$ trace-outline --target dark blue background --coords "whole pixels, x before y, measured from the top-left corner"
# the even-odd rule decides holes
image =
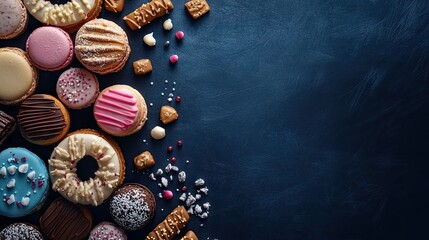
[[[277,0],[255,1],[222,0],[210,1],[212,12],[196,21],[192,20],[183,7],[184,0],[175,1],[175,10],[170,15],[174,24],[172,33],[162,30],[163,17],[138,31],[130,31],[121,18],[140,5],[143,1],[126,1],[123,13],[115,14],[103,11],[100,16],[115,21],[125,29],[131,42],[132,53],[126,67],[119,73],[99,77],[102,88],[118,83],[128,84],[138,89],[154,107],[149,107],[149,119],[142,131],[128,137],[116,138],[128,162],[126,182],[139,182],[145,184],[156,194],[161,190],[142,173],[133,172],[132,157],[149,148],[158,160],[155,169],[167,165],[165,148],[180,139],[184,141],[183,149],[173,151],[178,160],[177,165],[188,173],[188,185],[193,192],[192,181],[200,177],[205,179],[210,190],[206,200],[212,204],[209,218],[205,222],[193,217],[186,229],[193,229],[201,239],[371,239],[428,239],[428,200],[429,70],[429,2],[420,0],[335,0]],[[150,129],[157,124],[159,107],[169,102],[160,93],[173,87],[172,81],[177,81],[176,92],[184,100],[179,104],[171,104],[179,110],[180,120],[167,127],[167,138],[159,142],[149,139]],[[141,239],[178,204],[178,200],[167,202],[157,199],[158,209],[155,218],[147,228],[128,234],[131,239]],[[72,130],[91,127],[97,129],[90,109],[71,111]],[[25,146],[47,160],[54,146],[41,147],[25,142],[17,131],[4,146]],[[55,94],[55,82],[62,71],[50,73],[40,71],[38,93]],[[147,57],[152,60],[154,71],[150,76],[138,77],[132,73],[132,61]],[[16,40],[0,41],[0,46],[13,46],[24,48],[26,37],[39,24],[32,18],[27,32]],[[109,220],[107,204],[92,209],[96,223],[102,220]],[[142,36],[153,31],[158,42],[154,49],[143,45]],[[175,66],[169,65],[168,56],[176,52],[181,57]],[[173,33],[182,29],[186,35],[182,42],[175,41]],[[15,115],[19,107],[0,106],[1,110]],[[43,210],[23,220],[35,223]],[[163,42],[171,40],[171,48],[163,49]],[[14,221],[4,219],[1,225]],[[48,202],[57,196],[52,193]],[[72,66],[81,66],[75,60]],[[146,138],[149,144],[141,143]]]

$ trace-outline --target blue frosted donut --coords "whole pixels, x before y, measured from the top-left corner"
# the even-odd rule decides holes
[[[24,148],[9,148],[4,150],[0,154],[0,191],[4,200],[0,204],[0,215],[13,218],[25,216],[35,211],[43,202],[46,197],[49,187],[49,175],[46,167],[43,161],[35,154]]]

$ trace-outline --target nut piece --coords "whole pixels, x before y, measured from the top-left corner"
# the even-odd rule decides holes
[[[153,36],[153,31],[152,33],[146,34],[143,39],[144,43],[145,43],[149,46],[155,46],[156,44],[156,40]]]
[[[149,168],[155,165],[155,161],[152,155],[149,151],[144,151],[144,152],[134,158],[134,163],[137,169],[141,170],[144,169]]]
[[[172,122],[178,119],[179,116],[177,112],[173,107],[169,106],[162,106],[160,112],[160,120],[161,120],[163,124],[167,124]]]
[[[150,60],[148,59],[141,59],[134,62],[133,63],[134,73],[137,75],[144,75],[149,73],[152,72],[152,65]]]
[[[157,140],[163,139],[166,136],[165,129],[159,126],[154,127],[151,131],[151,134],[152,138],[156,139]]]

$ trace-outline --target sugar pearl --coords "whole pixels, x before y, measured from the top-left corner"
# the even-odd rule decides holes
[[[184,38],[184,32],[183,31],[179,31],[177,32],[176,33],[176,38],[180,40]]]
[[[170,62],[172,63],[176,63],[177,62],[179,58],[178,55],[174,55],[170,56]]]

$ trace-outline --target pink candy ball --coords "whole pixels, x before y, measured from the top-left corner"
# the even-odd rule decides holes
[[[179,58],[178,55],[174,55],[170,56],[170,62],[172,63],[176,63],[177,62]]]
[[[176,33],[176,38],[180,40],[184,38],[184,32],[183,31],[179,31],[177,32]]]
[[[167,200],[171,199],[172,197],[173,199],[173,192],[169,190],[164,190],[163,193],[163,198]]]

